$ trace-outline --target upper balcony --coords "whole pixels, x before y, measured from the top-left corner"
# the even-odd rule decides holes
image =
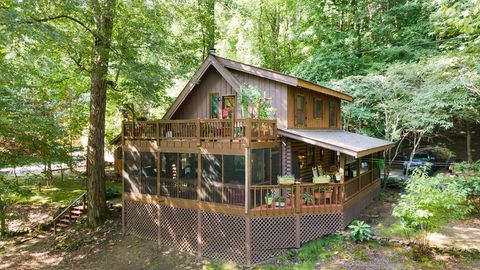
[[[129,140],[175,140],[182,141],[189,140],[191,141],[196,140],[200,143],[202,141],[217,141],[221,140],[238,141],[242,141],[248,144],[253,141],[269,141],[277,139],[277,120],[269,120],[246,118],[248,119],[201,119],[179,120],[159,120],[149,121],[123,122],[123,131],[122,129],[123,138]]]

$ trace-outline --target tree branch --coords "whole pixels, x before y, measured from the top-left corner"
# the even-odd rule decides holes
[[[95,36],[95,35],[94,31],[89,28],[84,22],[80,21],[80,20],[68,15],[56,15],[58,16],[54,16],[43,18],[38,18],[30,17],[34,20],[32,21],[24,21],[24,23],[43,22],[51,21],[61,19],[67,19],[72,21],[75,22],[93,35]]]

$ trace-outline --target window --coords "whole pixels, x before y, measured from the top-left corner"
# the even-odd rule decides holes
[[[240,205],[244,205],[245,199],[245,157],[243,156],[223,155],[224,171],[224,203]]]
[[[209,110],[210,118],[219,118],[219,94],[217,93],[210,93],[209,96]]]
[[[222,106],[222,118],[225,119],[233,119],[235,112],[235,96],[225,96],[221,99],[223,99]]]
[[[140,156],[138,152],[130,151],[125,151],[125,155],[124,159],[125,163],[124,168],[125,166],[125,173],[123,174],[124,178],[124,192],[138,193],[142,192],[140,190]]]
[[[337,113],[336,108],[336,102],[332,101],[330,101],[329,104],[329,127],[332,128],[336,128],[337,125],[336,124]]]
[[[306,161],[307,165],[311,166],[314,165],[314,160],[315,160],[314,156],[314,152],[315,150],[313,146],[309,145],[307,145],[307,150]]]
[[[280,152],[280,148],[272,148],[271,151],[271,160],[272,164],[271,165],[272,185],[276,185],[277,183],[277,176],[281,175],[281,163]]]
[[[210,202],[222,203],[222,179],[223,178],[222,171],[222,156],[220,155],[206,154],[201,156],[202,168],[202,192],[203,196],[202,200]]]
[[[270,151],[269,147],[264,149],[252,149],[252,182],[254,185],[263,184],[270,184]]]
[[[305,113],[305,96],[301,95],[296,95],[295,98],[295,125],[305,125],[306,116]]]
[[[198,156],[197,154],[189,153],[180,153],[179,156],[179,179],[178,183],[179,193],[177,197],[187,199],[196,199],[197,195],[197,185],[198,177],[197,179]]]
[[[155,195],[157,192],[157,157],[156,153],[150,152],[142,152],[140,156],[141,156],[141,193],[146,194]]]
[[[178,164],[178,158],[177,153],[160,153],[160,167],[161,165],[160,174],[160,180],[161,186],[160,195],[163,196],[177,197],[178,193],[177,187],[178,181],[178,172],[177,168]]]
[[[314,118],[317,119],[321,119],[323,116],[323,100],[318,98],[315,98],[314,103]]]

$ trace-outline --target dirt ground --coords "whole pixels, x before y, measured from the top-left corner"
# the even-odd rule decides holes
[[[28,234],[11,238],[7,241],[0,239],[0,269],[133,269],[240,269],[233,264],[216,263],[208,260],[187,254],[180,253],[172,249],[158,246],[155,242],[140,239],[131,235],[123,235],[121,231],[121,209],[115,206],[110,212],[109,218],[104,225],[94,230],[88,228],[81,224],[73,226],[66,231],[59,233],[55,236],[48,232],[39,232],[35,230]],[[437,254],[421,263],[413,262],[411,248],[404,246],[384,246],[376,243],[358,244],[346,240],[343,248],[328,260],[321,260],[305,269],[480,269],[480,258],[478,254],[471,255],[457,254]],[[362,218],[375,228],[389,221],[393,204],[399,195],[395,193],[390,193],[379,201],[374,201],[364,212]],[[52,209],[46,208],[29,208],[25,206],[19,210],[31,217],[31,223],[24,221],[23,226],[39,224],[46,219]],[[480,221],[473,219],[467,221],[457,225],[477,229]],[[257,269],[276,269],[267,265],[257,267]],[[467,239],[470,231],[465,231],[465,237]]]

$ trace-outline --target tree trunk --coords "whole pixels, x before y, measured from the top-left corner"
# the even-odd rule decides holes
[[[471,140],[471,125],[469,120],[467,120],[466,123],[466,137],[467,157],[467,161],[468,163],[472,163],[473,161],[472,157]]]
[[[106,97],[108,68],[109,62],[110,46],[112,34],[114,15],[116,0],[106,0],[104,6],[93,0],[95,29],[94,42],[92,57],[91,85],[90,94],[90,109],[89,130],[87,156],[88,182],[87,186],[88,198],[88,208],[87,212],[89,225],[96,226],[102,224],[106,217],[107,209],[105,195],[105,187],[104,152]]]
[[[0,198],[0,235],[2,236],[6,235],[6,234],[8,230],[6,220],[6,206],[3,201],[1,197]]]

